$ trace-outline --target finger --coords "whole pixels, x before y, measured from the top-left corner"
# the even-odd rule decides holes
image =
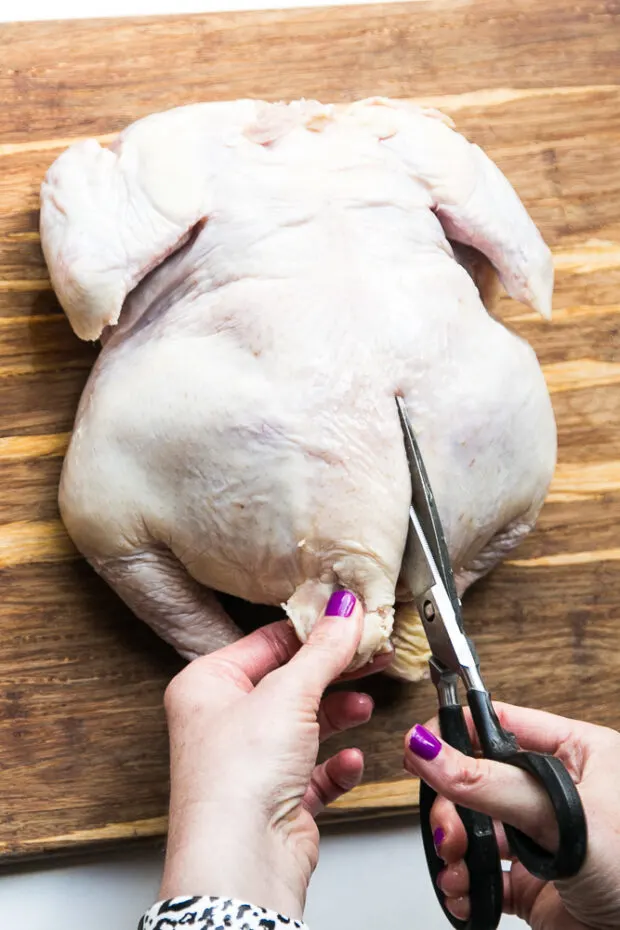
[[[498,821],[494,821],[494,826],[500,857],[504,862],[515,862],[516,858],[511,851],[507,837],[502,823]]]
[[[482,813],[520,829],[549,850],[557,847],[557,826],[551,803],[546,793],[529,774],[515,767],[483,758],[473,758],[462,754],[439,739],[423,727],[417,726],[407,735],[405,749],[405,768],[425,781],[439,794],[460,805]]]
[[[320,730],[320,740],[323,741],[332,735],[365,723],[370,719],[374,708],[374,703],[370,695],[354,692],[335,692],[325,697],[321,702],[318,713],[318,719]]]
[[[346,672],[339,676],[337,680],[339,682],[351,681],[366,677],[383,671],[390,665],[394,658],[394,649],[390,646],[388,651],[375,656],[369,663],[361,668],[351,672]]]
[[[470,884],[470,877],[469,870],[464,860],[460,861],[444,868],[438,877],[437,884],[444,895],[446,907],[452,915],[463,921],[469,920],[471,915]],[[519,874],[511,870],[503,872],[503,912],[507,914],[514,914],[526,908],[529,915],[534,899],[545,883],[533,878],[519,866],[526,877],[525,882],[513,879],[515,875],[520,878]],[[518,894],[518,901],[514,896]]]
[[[444,797],[438,796],[433,805],[431,811],[430,822],[437,855],[447,864],[453,864],[464,858],[467,848],[467,835],[463,824],[453,803]]]
[[[269,673],[288,661],[300,648],[300,644],[292,626],[286,621],[278,621],[262,628],[235,643],[193,661],[171,680],[165,692],[164,703],[169,722],[194,711],[196,707],[208,705],[212,714],[244,694],[251,692],[258,681]]]
[[[561,902],[553,885],[533,877],[520,863],[516,862],[508,872],[504,872],[504,886],[503,911],[507,914],[513,914],[530,923],[530,917],[539,897],[550,892],[561,906],[561,913],[557,914],[558,920],[557,924],[551,915],[549,926],[557,926],[564,930],[583,930],[583,924],[572,923]]]
[[[519,863],[503,873],[503,911],[507,914],[517,914],[527,920],[536,898],[545,883],[532,877]],[[437,883],[444,896],[447,909],[460,920],[467,921],[471,917],[470,886],[470,875],[465,861],[461,860],[446,867],[438,876]]]
[[[521,748],[538,752],[554,754],[560,749],[563,744],[574,739],[575,728],[580,726],[578,722],[540,710],[520,707],[503,703],[494,703],[493,705],[503,728],[513,733],[517,739]],[[467,710],[467,715],[471,720],[471,716]]]
[[[456,863],[465,857],[468,846],[468,837],[464,826],[454,804],[445,798],[438,796],[431,810],[430,822],[437,854],[447,865]],[[510,849],[503,825],[499,820],[493,822],[500,858],[505,861],[514,861],[515,859]]]
[[[469,897],[465,896],[461,897],[446,898],[445,904],[448,911],[457,919],[463,921],[468,921],[471,914],[471,907]]]
[[[363,776],[364,762],[363,753],[357,749],[346,749],[333,756],[325,762],[315,767],[311,780],[305,794],[303,803],[307,810],[315,817],[328,805],[358,785],[361,781]]]
[[[503,913],[508,914],[515,914],[528,922],[533,906],[545,883],[532,877],[523,867],[518,864],[509,871],[503,873]],[[444,883],[456,892],[449,894],[444,890],[446,907],[455,918],[467,922],[471,916],[471,903],[469,895],[469,874],[464,862],[462,864],[467,874],[467,889],[460,885],[463,873],[459,870],[455,872],[453,877],[440,878],[442,892]],[[571,928],[563,921],[561,930],[583,930],[583,924],[571,924]],[[456,893],[461,887],[462,894]]]
[[[329,684],[333,682],[350,664],[361,639],[363,622],[363,613],[362,606],[352,593],[347,591],[338,591],[331,596],[325,610],[325,614],[313,628],[307,641],[282,671],[281,675],[286,678],[298,693],[315,696],[317,700]]]
[[[502,728],[514,734],[521,749],[557,755],[568,745],[573,745],[576,741],[576,735],[581,734],[586,730],[598,730],[589,724],[555,715],[544,711],[521,707],[499,702],[492,702]],[[480,745],[469,708],[463,708],[467,727],[475,749],[480,749]],[[424,726],[439,736],[439,721],[435,717]]]
[[[469,871],[464,860],[463,859],[446,866],[440,873],[437,880],[438,886],[443,893],[448,898],[460,898],[469,896],[470,880]]]
[[[240,640],[204,657],[194,660],[190,668],[215,677],[233,678],[237,684],[245,680],[248,691],[270,672],[287,663],[300,650],[300,643],[291,624],[287,620],[272,623],[257,630]]]

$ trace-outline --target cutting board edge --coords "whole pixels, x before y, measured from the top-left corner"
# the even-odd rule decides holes
[[[48,837],[22,844],[0,843],[0,873],[27,862],[35,862],[49,856],[66,858],[154,846],[165,843],[169,819],[164,816],[131,822],[109,823],[102,826],[72,833]],[[419,779],[404,777],[400,779],[386,782],[371,782],[359,786],[331,805],[317,817],[318,824],[333,825],[406,815],[413,815],[418,812],[419,790]]]

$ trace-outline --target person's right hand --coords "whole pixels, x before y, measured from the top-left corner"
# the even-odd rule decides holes
[[[505,875],[504,910],[525,919],[534,930],[619,930],[620,920],[620,734],[612,730],[536,711],[500,704],[494,705],[503,727],[516,735],[520,748],[553,754],[564,763],[578,788],[588,820],[588,856],[579,874],[573,879],[549,884],[534,878],[516,861]],[[438,853],[447,865],[438,879],[448,907],[455,916],[465,920],[469,918],[469,876],[464,860],[468,840],[454,803],[487,814],[496,821],[514,826],[551,851],[558,838],[550,802],[531,776],[513,766],[465,756],[438,739],[439,725],[435,719],[426,727],[415,726],[406,737],[405,768],[425,781],[439,793],[430,817]],[[500,826],[497,832],[503,859],[511,858]],[[476,736],[467,714],[472,739]]]

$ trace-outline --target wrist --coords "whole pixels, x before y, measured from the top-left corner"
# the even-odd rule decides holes
[[[266,822],[261,821],[254,811],[244,813],[238,809],[228,812],[220,805],[200,805],[171,812],[165,864],[159,896],[164,899],[186,895],[207,895],[230,897],[270,909],[296,919],[302,918],[308,883],[301,874],[293,856],[285,850]]]

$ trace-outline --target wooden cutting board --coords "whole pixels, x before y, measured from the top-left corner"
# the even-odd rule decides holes
[[[38,187],[47,167],[70,141],[95,134],[102,140],[151,111],[202,100],[250,96],[277,99],[304,96],[338,102],[374,94],[429,100],[453,116],[459,129],[484,146],[511,179],[554,250],[557,278],[554,321],[549,325],[509,300],[502,303],[501,317],[537,349],[552,395],[559,427],[559,465],[538,530],[507,563],[466,597],[466,618],[494,693],[506,699],[620,727],[620,189],[620,5],[613,0],[560,4],[555,0],[425,0],[401,5],[156,19],[10,25],[0,28],[0,655],[0,857],[10,859],[164,834],[167,796],[167,746],[161,700],[163,688],[181,662],[134,617],[76,555],[57,517],[56,488],[73,413],[97,351],[74,338],[49,286],[38,238]],[[380,679],[369,685],[378,702],[374,721],[354,738],[367,752],[366,784],[332,811],[331,816],[363,815],[415,806],[418,788],[401,771],[402,733],[415,722],[426,719],[435,707],[431,684],[411,687]]]

